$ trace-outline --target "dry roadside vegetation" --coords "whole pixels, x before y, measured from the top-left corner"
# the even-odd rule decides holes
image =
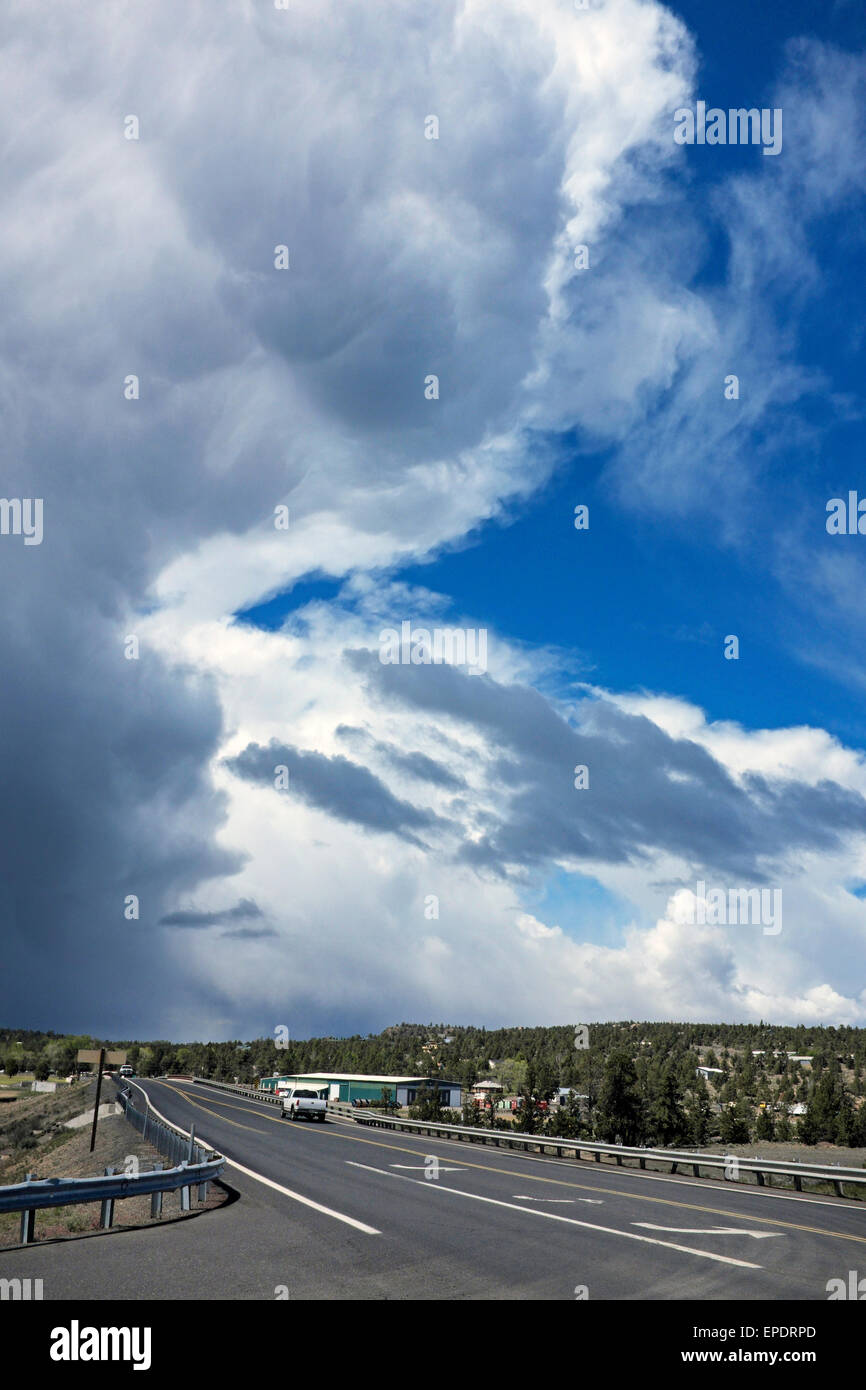
[[[119,1172],[133,1170],[132,1158],[137,1159],[140,1172],[167,1161],[118,1113],[99,1118],[95,1150],[90,1152],[90,1123],[71,1129],[65,1127],[67,1121],[92,1110],[95,1097],[95,1082],[60,1088],[56,1093],[23,1093],[17,1101],[0,1104],[0,1187],[24,1181],[28,1172],[39,1178],[99,1176],[111,1165]],[[35,1227],[36,1242],[99,1231],[100,1203],[86,1203],[37,1211]],[[116,1202],[114,1223],[117,1227],[155,1224],[180,1217],[180,1192],[163,1194],[163,1216],[152,1220],[150,1213],[150,1196],[133,1197]],[[0,1213],[0,1250],[19,1244],[20,1213]],[[225,1190],[211,1183],[207,1203],[201,1204],[193,1197],[193,1213],[221,1206],[226,1199]],[[101,1103],[114,1102],[115,1086],[103,1084]]]

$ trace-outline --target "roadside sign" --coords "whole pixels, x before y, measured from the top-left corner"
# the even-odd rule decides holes
[[[100,1050],[80,1049],[77,1053],[77,1062],[95,1064],[100,1060]],[[106,1051],[104,1055],[106,1063],[110,1065],[123,1065],[126,1061],[127,1055],[126,1051]]]

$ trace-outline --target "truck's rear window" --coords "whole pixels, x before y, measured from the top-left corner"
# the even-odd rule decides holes
[[[299,1090],[294,1093],[295,1098],[304,1099],[318,1099],[318,1096],[316,1092],[311,1090]]]

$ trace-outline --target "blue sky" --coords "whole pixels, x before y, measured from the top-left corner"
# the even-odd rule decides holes
[[[866,737],[860,685],[851,679],[844,640],[827,670],[805,659],[799,597],[776,583],[761,534],[783,532],[798,515],[818,545],[824,542],[826,500],[860,484],[866,493],[861,409],[866,311],[862,236],[846,211],[816,222],[809,248],[822,267],[822,287],[793,328],[798,361],[823,375],[831,391],[852,400],[853,420],[836,420],[825,398],[797,402],[797,414],[819,434],[786,448],[761,487],[762,522],[743,549],[725,546],[721,516],[728,504],[723,486],[708,490],[696,519],[685,522],[621,509],[604,476],[607,455],[568,435],[556,439],[557,474],[528,500],[425,563],[399,567],[399,578],[448,596],[452,620],[468,612],[519,642],[559,646],[576,678],[620,689],[669,691],[701,705],[712,719],[732,719],[769,728],[816,723],[860,749]],[[673,6],[695,36],[700,57],[698,89],[709,105],[770,104],[789,40],[805,34],[853,51],[866,40],[866,15],[852,3],[821,7],[804,3],[759,9],[742,0],[722,8],[699,3]],[[707,286],[724,277],[731,244],[714,202],[731,173],[772,177],[759,148],[690,148],[682,176],[705,241],[692,283]],[[241,620],[271,628],[310,600],[340,592],[325,576],[289,589],[244,612]],[[727,633],[741,637],[740,664],[718,659]],[[575,533],[572,508],[582,501],[591,507],[590,531]],[[738,447],[748,467],[754,443],[746,430]],[[773,310],[784,318],[786,294],[771,295]],[[860,537],[839,538],[838,547],[856,551]]]
[[[654,0],[606,0],[580,12],[567,0],[395,0],[349,9],[335,0],[187,10],[156,0],[125,17],[63,10],[49,33],[22,3],[0,57],[16,138],[8,162],[14,212],[0,230],[8,495],[45,498],[44,543],[0,536],[0,572],[17,604],[0,617],[7,680],[0,732],[8,790],[0,898],[8,939],[2,1016],[22,1026],[181,1038],[370,1031],[402,1018],[525,1024],[626,1016],[866,1023],[865,537],[827,535],[826,502],[866,486],[863,453],[866,17],[857,4],[665,7]],[[677,143],[675,113],[697,105],[782,109],[782,149]],[[698,883],[781,889],[785,929],[690,923]],[[485,662],[387,663],[380,633],[403,623],[486,633]],[[118,970],[141,986],[124,1001],[109,987]],[[589,506],[589,530],[574,530],[575,505]],[[140,118],[139,140],[123,135],[126,112]]]
[[[489,523],[457,550],[396,572],[403,581],[435,590],[450,599],[449,621],[468,612],[519,642],[560,647],[574,680],[621,688],[675,692],[703,706],[710,716],[770,727],[816,722],[861,748],[866,738],[866,720],[859,692],[848,684],[843,668],[833,675],[806,666],[800,656],[797,605],[753,562],[712,543],[722,497],[708,498],[706,518],[699,537],[659,521],[620,513],[597,482],[603,459],[570,460],[566,442],[559,475],[509,521]],[[311,601],[340,594],[340,582],[321,575],[244,612],[241,620],[270,629]],[[820,534],[824,529],[826,498],[839,494],[828,481],[807,485]],[[739,663],[720,659],[727,633],[739,634],[742,654]],[[590,530],[575,531],[573,512],[579,502],[590,506]],[[785,525],[784,497],[775,524]],[[856,546],[858,538],[840,538],[841,544]]]

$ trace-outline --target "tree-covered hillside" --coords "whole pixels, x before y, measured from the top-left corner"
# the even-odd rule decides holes
[[[571,1127],[572,1132],[625,1142],[667,1144],[794,1139],[866,1146],[866,1029],[748,1024],[645,1023],[629,1021],[594,1024],[488,1029],[440,1023],[393,1025],[377,1035],[295,1040],[281,1036],[250,1041],[175,1043],[165,1040],[104,1039],[22,1030],[0,1030],[0,1064],[7,1074],[30,1071],[39,1077],[70,1072],[78,1049],[102,1046],[126,1049],[131,1063],[142,1077],[176,1073],[251,1084],[270,1074],[322,1071],[441,1076],[468,1088],[479,1079],[498,1079],[506,1092],[524,1097],[522,1123]],[[582,1099],[548,1118],[535,1108],[562,1087],[572,1088]]]

